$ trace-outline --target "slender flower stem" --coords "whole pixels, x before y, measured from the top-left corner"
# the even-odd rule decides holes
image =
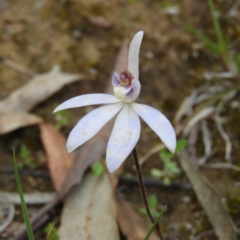
[[[143,179],[143,177],[141,167],[138,160],[138,157],[136,148],[134,148],[132,152],[135,166],[136,168],[137,176],[139,181],[139,185],[142,198],[143,201],[148,215],[150,219],[154,224],[155,220],[151,213],[147,198],[147,194],[145,186]],[[156,227],[157,232],[159,236],[160,240],[163,240],[159,224],[157,224]]]

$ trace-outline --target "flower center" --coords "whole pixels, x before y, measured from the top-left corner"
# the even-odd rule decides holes
[[[132,79],[134,79],[134,78],[131,72],[127,70],[123,71],[120,75],[120,85],[126,87],[130,87],[131,85]]]

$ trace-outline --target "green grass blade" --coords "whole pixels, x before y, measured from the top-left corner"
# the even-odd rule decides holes
[[[26,226],[28,235],[28,239],[30,240],[34,240],[34,237],[32,229],[29,218],[27,207],[25,202],[23,193],[19,176],[18,171],[16,159],[15,154],[15,150],[13,150],[13,154],[14,168],[15,176],[17,184],[18,191],[20,196],[22,210],[23,212],[24,219]]]
[[[205,35],[205,34],[198,30],[187,24],[184,24],[184,28],[195,35],[197,37],[203,41],[207,46],[208,47],[213,51],[219,53],[220,53],[220,50],[218,44],[217,44]]]
[[[240,74],[240,59],[237,53],[234,53],[233,58],[236,66],[239,74]]]
[[[215,32],[217,36],[218,43],[219,49],[221,52],[221,53],[225,51],[227,48],[227,46],[224,39],[220,25],[218,19],[216,15],[216,12],[214,4],[212,0],[208,0],[208,2],[210,9],[211,14],[214,26]]]
[[[165,206],[161,212],[152,226],[144,239],[144,240],[148,240],[151,234],[156,226],[162,215],[165,210],[166,210],[167,206]]]

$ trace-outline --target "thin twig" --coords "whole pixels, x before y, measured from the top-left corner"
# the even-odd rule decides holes
[[[199,240],[205,237],[209,237],[213,235],[214,235],[214,230],[212,229],[208,230],[203,232],[199,235],[194,238],[194,240]]]
[[[0,60],[3,64],[20,73],[28,76],[33,77],[37,75],[36,73],[32,72],[32,71],[25,68],[17,64],[9,59],[5,58],[1,56],[0,55]]]
[[[180,191],[184,190],[188,190],[192,189],[190,184],[183,181],[174,181],[174,180],[168,185],[164,184],[161,180],[153,178],[144,178],[144,183],[146,187],[159,187],[167,189],[180,190]],[[126,188],[131,188],[138,185],[138,181],[139,182],[137,177],[133,177],[129,178],[129,177],[120,176],[119,179],[119,185],[125,185]]]
[[[144,164],[147,159],[154,154],[159,152],[160,151],[166,147],[162,144],[159,145],[155,146],[151,149],[143,156],[139,158],[139,163],[140,165]]]
[[[147,197],[146,189],[144,184],[143,177],[140,164],[139,164],[137,152],[135,147],[132,152],[135,165],[137,174],[138,177],[140,190],[141,194],[146,210],[149,217],[153,224],[154,222],[155,224],[155,220],[151,213],[150,208],[148,204]],[[163,240],[160,228],[159,223],[157,223],[156,228],[157,232],[159,236],[160,240]]]

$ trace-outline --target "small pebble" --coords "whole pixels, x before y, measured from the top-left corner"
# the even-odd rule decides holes
[[[188,196],[184,196],[182,199],[183,202],[186,203],[190,203],[191,202],[191,198]]]

